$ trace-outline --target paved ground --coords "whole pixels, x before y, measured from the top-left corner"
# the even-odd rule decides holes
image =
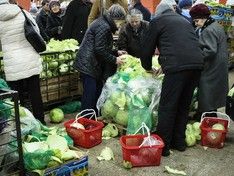
[[[113,175],[120,176],[160,176],[169,175],[163,171],[165,171],[164,166],[169,166],[176,169],[183,170],[190,176],[234,176],[234,161],[233,163],[234,155],[234,124],[232,121],[231,126],[226,139],[225,147],[222,149],[215,149],[209,148],[206,150],[199,144],[193,147],[189,148],[184,152],[173,151],[173,153],[168,157],[161,157],[161,166],[147,167],[142,167],[134,168],[129,171],[124,169],[122,166],[122,153],[118,138],[108,140],[104,140],[101,144],[89,150],[89,172],[91,176],[109,176]],[[98,161],[96,158],[100,153],[105,146],[109,147],[113,150],[115,157],[115,161]]]
[[[234,122],[231,122],[229,131],[226,139],[224,148],[218,149],[209,148],[206,150],[198,143],[196,146],[189,148],[184,152],[172,151],[173,153],[168,157],[161,157],[161,166],[147,167],[142,167],[132,168],[131,170],[127,170],[122,167],[122,155],[121,146],[119,142],[119,138],[114,138],[109,140],[105,140],[99,145],[88,150],[89,152],[89,172],[90,176],[109,176],[113,175],[118,176],[165,176],[170,174],[165,173],[165,166],[169,166],[175,169],[181,170],[185,171],[188,176],[234,176]],[[102,149],[107,146],[113,150],[115,156],[115,160],[107,161],[98,161],[96,158],[100,153]],[[230,72],[230,85],[234,84],[234,72]]]

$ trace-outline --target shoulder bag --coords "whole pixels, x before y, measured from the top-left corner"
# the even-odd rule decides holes
[[[28,41],[32,46],[38,53],[41,52],[45,51],[46,49],[46,44],[43,38],[42,37],[35,29],[36,24],[33,23],[27,16],[22,8],[20,6],[20,8],[22,12],[25,17],[24,28],[25,36]]]

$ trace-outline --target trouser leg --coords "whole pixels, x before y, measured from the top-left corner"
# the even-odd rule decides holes
[[[200,76],[200,71],[196,71],[190,70],[192,71],[185,71],[184,74],[184,79],[185,77],[183,90],[181,93],[181,97],[179,100],[179,104],[176,117],[175,119],[175,123],[173,131],[173,138],[171,142],[177,147],[181,147],[186,146],[185,141],[185,134],[186,126],[188,122],[188,119],[189,109],[193,95],[193,93],[198,84]]]
[[[81,108],[82,110],[89,109],[93,109],[97,112],[96,104],[101,92],[102,88],[102,82],[100,81],[98,81],[94,78],[88,75],[84,74],[81,75],[81,76],[83,84],[83,93],[81,101]]]
[[[174,127],[175,120],[177,113],[178,104],[183,85],[183,78],[180,73],[175,73],[171,74],[166,74],[163,81],[161,95],[159,104],[158,117],[157,134],[162,138],[165,144],[165,148],[169,149],[170,148],[170,144]]]
[[[26,79],[26,83],[30,100],[34,117],[39,120],[43,123],[44,123],[44,111],[42,99],[41,95],[40,84],[40,80],[39,75],[35,75]]]
[[[18,92],[20,103],[22,106],[25,106],[24,87],[24,79],[20,79],[22,80],[12,81],[8,81],[9,87],[12,89],[10,90],[14,90]]]

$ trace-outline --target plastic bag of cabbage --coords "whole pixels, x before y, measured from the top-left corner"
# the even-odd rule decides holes
[[[108,79],[104,86],[101,94],[99,98],[97,103],[97,107],[99,111],[104,118],[112,120],[118,124],[125,126],[127,126],[129,121],[134,121],[136,125],[133,129],[138,129],[140,124],[144,121],[150,129],[154,128],[157,121],[157,108],[159,100],[161,89],[161,80],[152,76],[152,74],[146,73],[144,69],[141,67],[140,60],[128,55],[125,60],[125,64],[118,68],[118,72]],[[137,114],[144,114],[145,111],[149,112],[147,118],[146,118],[136,117]],[[131,116],[135,113],[134,117]],[[157,65],[153,67],[159,67]]]

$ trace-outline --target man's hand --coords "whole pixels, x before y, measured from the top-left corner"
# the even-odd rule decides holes
[[[123,64],[124,63],[124,59],[126,58],[120,56],[116,58],[116,64],[119,65]]]
[[[122,50],[118,50],[117,52],[119,56],[126,54],[127,54],[127,51]]]
[[[159,69],[157,69],[153,67],[152,68],[151,70],[146,70],[147,73],[150,73],[154,75],[154,76],[158,76],[163,73],[162,72],[161,66]]]

